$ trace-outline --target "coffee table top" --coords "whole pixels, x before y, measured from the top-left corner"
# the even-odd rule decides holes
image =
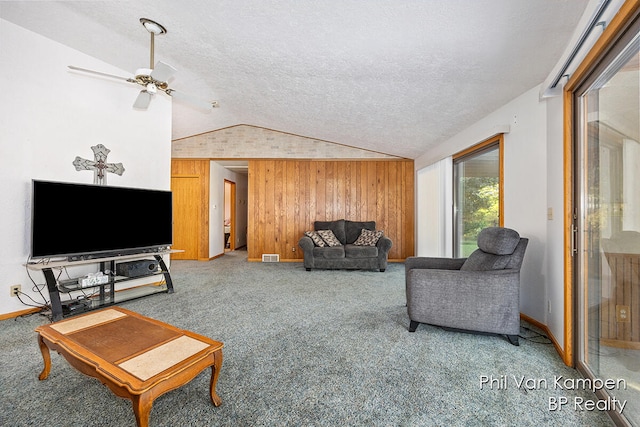
[[[223,343],[208,338],[141,315],[120,307],[110,307],[36,328],[36,332],[60,348],[60,353],[68,359],[76,359],[85,364],[92,365],[106,378],[136,394],[144,392],[159,382],[175,375],[206,358],[223,347]]]

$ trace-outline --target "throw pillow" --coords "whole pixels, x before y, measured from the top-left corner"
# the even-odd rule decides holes
[[[353,244],[361,246],[375,246],[380,238],[383,234],[383,230],[379,230],[371,231],[373,230],[362,229],[360,235]]]
[[[305,235],[311,238],[316,246],[321,247],[325,247],[326,245],[324,241],[316,231],[305,231]]]
[[[342,246],[341,242],[339,241],[333,232],[334,231],[328,230],[317,230],[317,232],[325,242],[327,246],[332,247],[338,246]]]

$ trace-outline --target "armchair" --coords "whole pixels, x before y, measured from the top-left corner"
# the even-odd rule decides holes
[[[519,345],[518,338],[520,327],[519,299],[520,271],[528,239],[520,237],[515,230],[499,227],[490,227],[481,231],[478,237],[478,249],[467,258],[450,258],[408,257],[405,262],[405,271],[407,306],[410,321],[409,332],[414,332],[420,323],[430,324],[458,330],[506,335],[511,344]]]

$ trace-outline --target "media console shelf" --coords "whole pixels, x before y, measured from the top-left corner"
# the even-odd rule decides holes
[[[158,252],[116,256],[70,261],[57,261],[26,264],[29,270],[43,271],[51,301],[52,321],[62,320],[63,317],[138,298],[159,293],[173,293],[174,291],[170,273],[162,256],[183,251],[177,250],[167,250]],[[75,279],[67,280],[58,280],[53,271],[69,267],[74,267],[89,264],[99,264],[102,272],[109,270],[108,282],[81,286],[79,281]],[[135,277],[116,276],[117,264],[130,261],[143,260],[153,258],[157,261],[157,268],[151,270]],[[149,283],[123,289],[115,290],[115,284],[163,275],[164,280],[163,284]],[[62,301],[59,293],[69,293],[76,291],[81,291],[94,294],[85,298],[79,299],[69,299]]]

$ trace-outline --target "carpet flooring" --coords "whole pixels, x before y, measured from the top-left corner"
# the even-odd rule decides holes
[[[172,261],[171,268],[176,293],[157,295],[120,304],[142,314],[224,342],[224,361],[216,390],[224,403],[218,408],[211,405],[208,393],[209,369],[187,384],[156,399],[151,413],[150,426],[547,426],[556,425],[587,426],[613,426],[605,412],[575,409],[575,399],[595,400],[591,391],[554,388],[555,377],[580,378],[579,372],[565,366],[551,344],[523,324],[520,347],[512,346],[504,337],[453,332],[422,324],[415,333],[409,333],[404,294],[404,264],[391,263],[386,271],[305,271],[301,263],[247,263],[246,252],[236,250],[210,262]],[[116,397],[98,381],[78,373],[60,356],[53,352],[51,374],[46,381],[37,380],[43,364],[33,329],[49,320],[42,315],[0,321],[1,391],[0,426],[135,426],[135,419],[129,401]],[[549,409],[553,398],[566,398],[569,403],[560,410]]]

